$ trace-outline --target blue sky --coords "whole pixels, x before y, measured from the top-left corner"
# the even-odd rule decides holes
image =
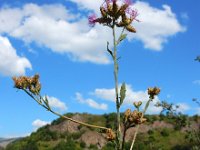
[[[43,109],[24,93],[13,88],[13,82],[10,77],[17,75],[33,75],[39,72],[42,85],[42,95],[48,95],[51,107],[60,113],[75,112],[84,112],[96,114],[101,114],[115,111],[114,96],[113,65],[111,60],[106,51],[106,41],[112,41],[111,32],[109,28],[98,25],[92,28],[88,26],[87,16],[92,13],[99,15],[98,8],[103,1],[101,0],[60,0],[56,1],[50,0],[16,0],[14,3],[12,0],[0,1],[0,94],[1,98],[0,113],[1,117],[0,122],[0,137],[24,136],[30,133],[45,124],[50,122],[57,117]],[[175,0],[177,1],[163,0],[158,1],[150,0],[144,1],[135,1],[133,7],[137,9],[139,13],[138,18],[141,22],[134,22],[137,33],[128,35],[128,39],[119,46],[120,65],[119,74],[119,83],[127,82],[127,97],[121,111],[131,107],[132,108],[133,101],[141,100],[144,104],[148,97],[146,91],[147,87],[157,86],[161,88],[161,92],[154,102],[164,100],[180,105],[179,111],[191,115],[196,114],[200,114],[200,110],[195,103],[192,102],[192,98],[199,97],[200,85],[200,64],[194,60],[196,56],[200,54],[200,29],[199,31],[200,22],[197,15],[200,5],[200,1],[187,1]],[[156,108],[152,104],[149,109],[148,113],[158,113],[160,110]]]

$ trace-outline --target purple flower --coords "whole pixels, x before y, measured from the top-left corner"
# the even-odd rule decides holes
[[[128,5],[131,5],[132,4],[132,0],[124,0],[124,3]]]
[[[93,27],[95,26],[96,20],[97,18],[95,14],[93,14],[89,16],[88,19],[89,25]]]
[[[129,7],[126,11],[127,14],[129,14],[131,19],[134,20],[139,21],[135,18],[138,16],[138,11],[130,8]]]

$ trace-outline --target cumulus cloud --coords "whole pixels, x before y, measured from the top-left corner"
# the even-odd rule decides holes
[[[108,107],[107,104],[103,103],[100,104],[95,101],[92,99],[84,99],[80,93],[76,93],[76,100],[77,100],[81,103],[86,104],[90,107],[94,108],[95,109],[103,110],[107,110]]]
[[[131,86],[132,85],[126,85],[126,97],[124,101],[124,104],[127,105],[132,105],[134,101],[141,101],[143,102],[143,106],[144,108],[144,103],[145,105],[149,98],[147,91],[134,91]],[[113,88],[109,89],[103,88],[97,88],[99,89],[95,89],[93,93],[92,91],[92,94],[101,99],[108,100],[114,102],[115,102],[115,89]],[[147,113],[159,113],[161,110],[162,109],[154,106],[154,105],[158,102],[160,101],[158,97],[155,97],[155,98],[151,104],[150,105],[148,109]]]
[[[144,47],[150,49],[154,50],[159,51],[163,48],[163,44],[167,42],[169,37],[175,35],[180,32],[184,32],[186,29],[185,27],[181,25],[176,17],[176,16],[172,11],[170,6],[169,5],[165,5],[161,6],[164,8],[160,9],[156,8],[149,5],[149,3],[140,1],[136,1],[132,7],[137,10],[138,10],[139,14],[138,19],[141,21],[138,23],[133,23],[133,24],[137,30],[137,34],[131,34],[128,36],[130,41],[134,39],[136,39],[140,41],[144,44]],[[99,0],[94,2],[89,0],[84,1],[78,0],[70,0],[73,2],[77,3],[80,8],[82,8],[94,11],[94,12],[99,13],[99,7],[102,3],[103,2]]]
[[[196,114],[200,115],[200,107],[196,108],[197,112],[196,110]]]
[[[187,111],[191,109],[191,108],[188,104],[184,103],[177,103],[176,105],[180,106],[179,107],[177,110],[177,112],[185,113]]]
[[[37,119],[32,122],[32,126],[36,129],[37,129],[48,124],[50,124],[50,122],[45,121],[38,119]]]
[[[67,54],[72,60],[79,61],[89,61],[95,63],[102,64],[106,64],[111,63],[105,51],[105,45],[107,40],[104,39],[108,36],[107,30],[103,30],[103,27],[99,26],[99,28],[93,28],[91,29],[88,25],[88,21],[86,17],[82,17],[80,18],[76,15],[69,12],[66,7],[60,4],[43,5],[41,6],[34,4],[26,4],[21,8],[9,8],[9,7],[1,9],[0,13],[4,14],[0,16],[1,26],[6,26],[7,24],[11,24],[8,30],[6,27],[1,29],[0,33],[6,33],[15,38],[22,40],[27,43],[35,43],[39,46],[43,46],[48,48],[54,52],[63,54]],[[10,19],[13,17],[18,18],[11,22]]]
[[[50,106],[51,107],[55,108],[61,111],[66,111],[67,109],[67,108],[66,104],[58,99],[58,98],[47,96],[48,101]]]
[[[163,44],[167,42],[169,37],[176,35],[177,33],[186,31],[186,28],[180,24],[176,16],[172,11],[170,6],[168,5],[162,5],[163,9],[153,8],[155,7],[150,6],[147,2],[137,1],[133,7],[137,9],[139,13],[138,19],[142,22],[136,23],[134,24],[137,30],[137,34],[128,36],[131,39],[136,38],[136,39],[141,41],[144,43],[144,47],[150,49],[154,50],[159,51],[163,48]]]
[[[83,0],[85,1],[81,0],[69,0],[77,4],[80,9],[84,9],[85,11],[85,9],[95,11],[97,13],[99,13],[99,6],[104,2],[101,0],[97,0],[93,1],[89,0]]]
[[[5,33],[15,38],[22,40],[27,43],[35,43],[39,46],[43,46],[49,48],[51,51],[62,54],[67,54],[69,58],[75,61],[80,61],[84,62],[87,61],[99,64],[106,64],[111,63],[107,53],[105,52],[106,48],[106,42],[112,40],[110,29],[100,25],[97,25],[93,28],[88,27],[87,16],[83,14],[80,16],[71,12],[64,6],[60,4],[39,5],[35,4],[26,4],[19,8],[13,8],[6,7],[0,8],[0,33]],[[137,33],[128,36],[129,40],[133,40],[136,39],[144,43],[144,47],[155,50],[161,50],[163,46],[163,43],[167,42],[169,37],[170,37],[186,30],[179,22],[169,6],[167,5],[163,5],[163,9],[154,8],[145,2],[137,1],[133,6],[138,9],[140,16],[137,18],[142,21],[133,25],[137,28]],[[89,0],[70,0],[77,4],[79,10],[85,9],[95,11],[99,14],[99,7],[103,2],[100,0],[93,1]]]
[[[11,44],[8,38],[0,36],[0,73],[6,76],[21,75],[25,74],[25,72],[26,68],[32,69],[30,68],[32,68],[31,64],[27,58],[18,56],[16,52],[16,50]]]

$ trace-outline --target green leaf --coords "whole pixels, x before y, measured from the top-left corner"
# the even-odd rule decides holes
[[[121,86],[120,93],[120,106],[121,106],[126,96],[126,84],[124,82]]]
[[[122,41],[127,37],[127,34],[122,34],[119,38],[117,44],[118,44]]]
[[[47,96],[44,97],[44,102],[48,109],[50,110],[50,108]]]
[[[107,42],[107,50],[110,54],[112,57],[113,59],[113,53],[109,48],[109,42]]]

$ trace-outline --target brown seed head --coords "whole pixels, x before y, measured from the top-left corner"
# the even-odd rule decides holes
[[[39,81],[39,75],[36,74],[35,76],[31,77],[23,76],[17,77],[13,77],[14,85],[14,87],[20,89],[24,89],[28,90],[32,93],[35,94],[39,94],[39,93],[41,89],[41,85]]]
[[[140,101],[136,102],[133,103],[136,108],[139,108],[142,104],[142,102]]]
[[[115,139],[116,137],[115,133],[111,130],[113,129],[108,129],[106,132],[107,136],[107,140],[111,141]]]
[[[155,99],[153,98],[160,93],[160,89],[157,87],[153,87],[155,88],[148,88],[148,94],[151,99]]]

